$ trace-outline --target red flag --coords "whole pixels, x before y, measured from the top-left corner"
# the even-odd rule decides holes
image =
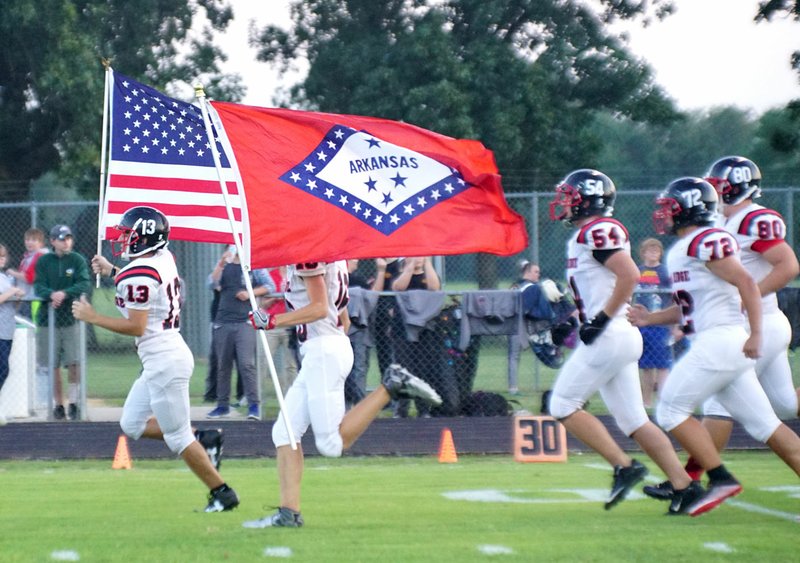
[[[303,262],[358,258],[442,255],[484,252],[507,256],[521,251],[528,245],[524,220],[507,206],[492,153],[477,141],[455,139],[407,124],[376,118],[264,108],[221,102],[212,102],[229,142],[242,179],[249,218],[251,261],[254,268]]]

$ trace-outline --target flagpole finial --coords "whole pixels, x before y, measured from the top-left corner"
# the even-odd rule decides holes
[[[101,57],[101,63],[104,68],[104,70],[108,70],[109,69],[111,64],[111,60],[107,58],[103,57],[102,59]]]
[[[205,98],[205,94],[203,85],[199,82],[194,85],[195,95],[195,97],[199,99],[204,98]]]

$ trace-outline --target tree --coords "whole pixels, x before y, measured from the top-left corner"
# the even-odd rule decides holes
[[[6,185],[4,199],[27,199],[30,181],[49,171],[58,173],[60,179],[93,193],[96,189],[99,164],[103,82],[101,58],[109,59],[117,70],[163,89],[200,78],[206,83],[208,94],[221,99],[238,100],[244,92],[236,77],[230,78],[219,74],[218,62],[225,57],[211,42],[212,30],[224,30],[232,16],[231,8],[223,0],[7,0],[0,11],[0,180]]]
[[[774,149],[783,153],[793,161],[793,167],[800,167],[800,136],[796,133],[800,126],[800,99],[796,99],[787,104],[785,117],[789,119],[788,127],[791,131],[784,131],[782,126],[773,131],[774,136],[766,141]],[[800,21],[800,0],[768,0],[759,2],[758,11],[754,19],[756,22],[769,21],[777,17],[790,17],[796,21]],[[800,81],[800,49],[791,53],[790,64],[797,73]]]
[[[678,117],[672,103],[654,82],[650,68],[627,51],[622,39],[610,34],[607,24],[619,18],[644,20],[669,14],[671,3],[603,0],[590,4],[577,0],[452,0],[444,2],[417,0],[308,0],[290,4],[294,27],[288,31],[268,25],[251,36],[251,46],[258,48],[258,59],[286,68],[305,56],[310,66],[306,79],[291,89],[287,104],[320,111],[373,115],[405,121],[455,137],[477,138],[494,151],[501,172],[506,175],[506,191],[548,188],[571,168],[594,165],[602,143],[590,130],[595,111],[613,111],[633,119],[665,123]],[[481,288],[495,286],[491,263],[487,260],[479,267]],[[525,169],[532,181],[515,181],[515,170]]]

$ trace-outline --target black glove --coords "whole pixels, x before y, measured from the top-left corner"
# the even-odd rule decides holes
[[[582,342],[587,345],[590,345],[597,339],[608,323],[610,319],[606,313],[601,310],[596,316],[587,323],[582,325],[579,330],[579,336]]]

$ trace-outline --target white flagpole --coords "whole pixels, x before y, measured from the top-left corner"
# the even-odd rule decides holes
[[[199,101],[207,136],[212,153],[222,194],[238,255],[244,257],[241,240],[236,228],[236,224],[225,181],[222,174],[221,166],[208,112],[207,102],[202,85],[195,85],[195,95]],[[297,449],[296,442],[285,407],[284,399],[266,336],[265,331],[258,331],[262,346],[264,350],[271,378],[286,428],[292,449]],[[254,310],[258,308],[250,277],[250,265],[248,260],[246,264],[244,260],[240,262],[251,307]]]
[[[104,83],[104,96],[101,143],[100,181],[99,192],[98,219],[97,256],[102,253],[102,235],[105,199],[104,201],[104,196],[106,181],[106,161],[108,138],[108,122],[109,104],[111,92],[110,85],[112,81],[113,73],[108,60],[104,59],[102,62],[105,68]],[[101,277],[99,273],[96,276],[96,287],[99,288]]]

